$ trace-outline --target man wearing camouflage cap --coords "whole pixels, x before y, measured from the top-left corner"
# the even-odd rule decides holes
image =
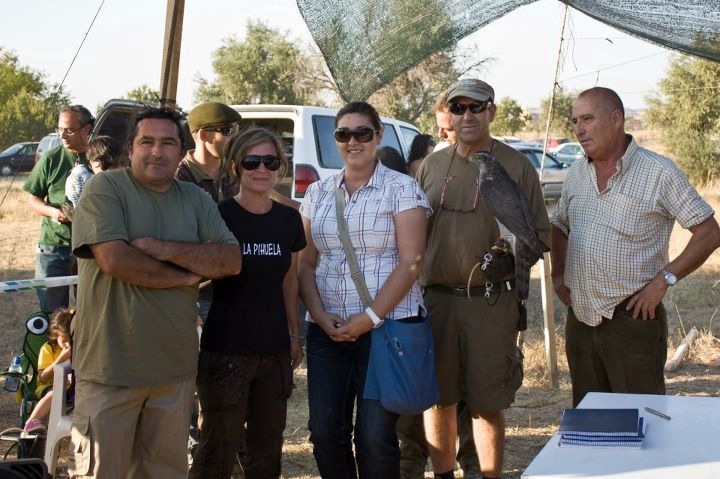
[[[537,173],[522,154],[490,136],[489,127],[495,116],[494,89],[482,80],[462,79],[449,87],[447,101],[451,124],[458,137],[457,144],[432,153],[420,167],[415,177],[427,195],[434,213],[429,219],[427,246],[421,279],[432,324],[436,355],[436,367],[439,372],[440,400],[436,406],[425,412],[425,429],[436,479],[454,478],[456,427],[456,403],[464,398],[473,419],[473,432],[483,478],[499,478],[502,473],[504,442],[504,409],[509,408],[522,381],[522,354],[515,344],[521,316],[512,280],[492,283],[479,267],[470,277],[473,267],[499,238],[498,224],[479,193],[478,166],[465,160],[468,156],[479,151],[490,151],[522,190],[529,202],[539,237],[546,245],[550,245],[550,226]]]

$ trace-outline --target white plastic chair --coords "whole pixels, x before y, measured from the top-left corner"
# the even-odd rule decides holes
[[[72,369],[69,361],[54,366],[53,394],[50,413],[47,430],[44,460],[51,476],[55,476],[59,450],[59,444],[62,439],[70,436],[72,421],[72,416],[66,414],[67,406],[67,388],[65,387]]]

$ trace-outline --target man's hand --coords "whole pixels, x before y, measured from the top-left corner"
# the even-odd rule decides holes
[[[49,216],[52,220],[58,223],[67,223],[71,221],[69,217],[63,213],[61,209],[53,207],[49,207],[51,208],[51,213]]]
[[[350,315],[346,322],[334,330],[333,340],[350,341],[354,341],[362,335],[373,329],[374,324],[368,315],[364,312]]]
[[[301,338],[294,334],[291,338],[291,348],[290,352],[291,358],[291,364],[293,371],[301,364],[303,356],[303,352],[301,342]]]
[[[634,295],[632,297],[626,306],[626,310],[633,310],[633,318],[636,319],[641,316],[643,320],[654,320],[656,307],[662,301],[667,291],[668,287],[661,275],[657,275],[643,288]]]
[[[163,242],[151,237],[146,237],[142,238],[138,238],[131,241],[130,244],[152,258],[163,262],[168,260],[164,251]]]
[[[564,280],[562,276],[553,276],[552,279],[554,290],[559,299],[567,306],[572,306],[571,293],[570,289],[564,284]]]

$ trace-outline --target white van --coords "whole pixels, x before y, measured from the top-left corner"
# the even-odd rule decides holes
[[[262,127],[275,132],[282,140],[291,163],[287,173],[278,186],[278,191],[287,196],[298,200],[303,198],[309,184],[341,170],[343,163],[334,141],[335,117],[338,110],[311,106],[277,105],[261,105],[232,105],[242,116],[241,128]],[[129,100],[109,100],[99,115],[93,133],[95,135],[106,134],[112,136],[124,146],[127,144],[127,136],[136,114],[145,105]],[[393,119],[382,117],[384,132],[380,147],[391,147],[397,150],[406,161],[412,140],[419,132],[417,128],[411,124]],[[187,139],[192,144],[192,139],[186,130]]]
[[[231,105],[242,115],[242,128],[261,127],[274,131],[282,139],[286,152],[291,160],[291,167],[285,179],[281,183],[277,191],[295,199],[302,199],[309,184],[333,174],[343,167],[343,161],[337,149],[333,134],[335,127],[335,116],[338,110],[311,106],[276,105],[261,105]],[[398,120],[382,117],[384,132],[380,147],[391,147],[396,149],[406,161],[412,139],[420,133],[415,126]]]

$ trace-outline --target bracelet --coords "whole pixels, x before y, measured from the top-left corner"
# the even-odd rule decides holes
[[[294,334],[290,334],[289,337],[292,338],[296,338],[301,339],[303,338],[299,335]]]
[[[382,319],[368,306],[365,310],[365,312],[370,318],[373,324],[373,327],[376,328],[380,327],[383,324],[384,320]]]

